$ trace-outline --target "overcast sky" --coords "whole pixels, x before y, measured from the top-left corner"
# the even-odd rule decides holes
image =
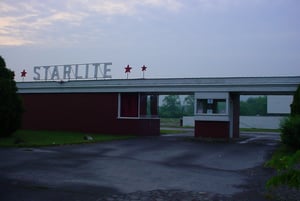
[[[294,0],[62,0],[29,0],[25,1],[17,0],[0,0],[0,53],[5,59],[8,67],[16,72],[16,80],[20,79],[20,73],[24,68],[29,72],[26,81],[33,80],[33,67],[45,65],[102,62],[112,62],[111,71],[112,78],[126,78],[124,67],[129,64],[133,67],[130,78],[138,78],[142,77],[140,66],[144,65],[148,66],[145,78],[201,77],[246,76],[300,76],[300,0]]]

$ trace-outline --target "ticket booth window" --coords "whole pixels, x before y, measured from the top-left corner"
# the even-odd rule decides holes
[[[196,106],[197,110],[196,110],[198,114],[226,114],[226,99],[197,99],[197,104]]]

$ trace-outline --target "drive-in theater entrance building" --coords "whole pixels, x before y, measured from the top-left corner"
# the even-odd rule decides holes
[[[253,94],[258,95],[292,95],[296,90],[300,82],[300,76],[295,76],[291,77],[235,77],[213,78],[145,79],[123,79],[81,80],[59,81],[44,81],[22,82],[17,83],[18,89],[23,99],[25,111],[23,118],[23,129],[40,130],[56,130],[89,132],[94,133],[144,135],[160,135],[160,121],[158,115],[158,95],[171,93],[182,94],[194,94],[195,100],[195,137],[209,137],[232,138],[239,137],[239,109],[240,95],[249,95]]]

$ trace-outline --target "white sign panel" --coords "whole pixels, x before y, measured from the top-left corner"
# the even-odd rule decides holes
[[[267,98],[267,113],[270,114],[290,114],[291,110],[290,105],[292,104],[293,100],[293,96],[275,95],[268,95]]]

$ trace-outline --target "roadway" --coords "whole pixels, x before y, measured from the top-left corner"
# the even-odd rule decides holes
[[[51,200],[76,200],[95,201],[103,197],[121,193],[145,192],[159,189],[166,190],[178,190],[198,192],[207,192],[227,196],[231,196],[248,190],[247,183],[249,179],[248,170],[261,166],[276,146],[278,141],[274,135],[264,135],[264,137],[249,133],[242,135],[241,140],[226,142],[214,142],[193,140],[191,132],[187,133],[157,137],[145,137],[128,140],[90,144],[35,148],[0,148],[0,201],[22,200],[26,201]]]

